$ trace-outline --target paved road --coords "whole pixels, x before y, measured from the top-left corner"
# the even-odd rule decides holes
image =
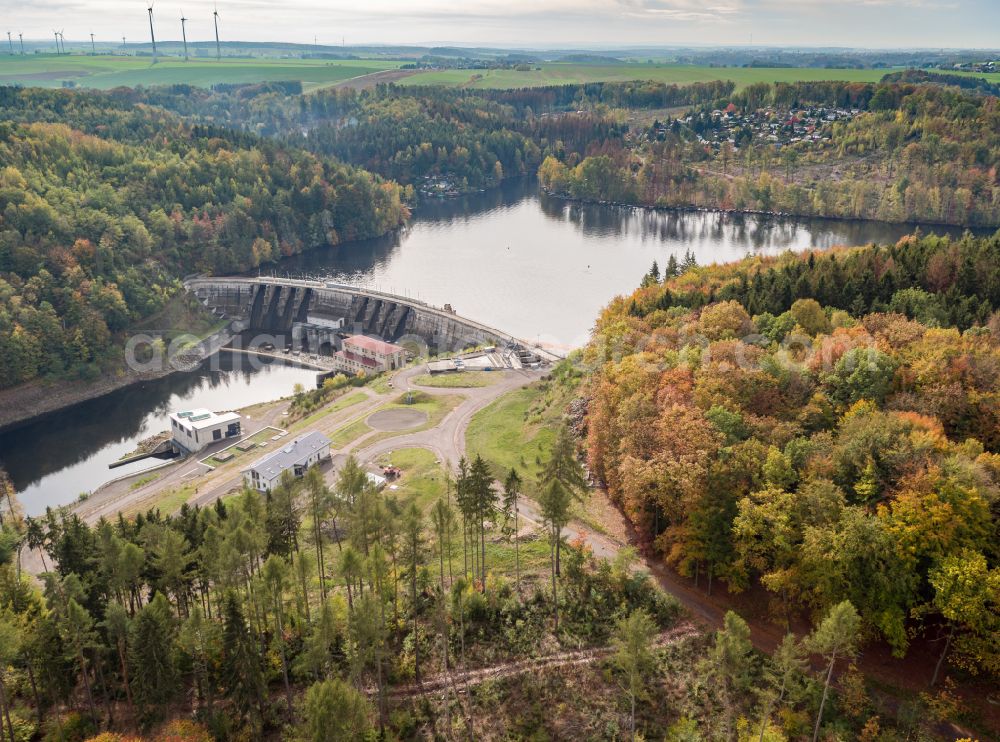
[[[424,365],[398,371],[388,392],[379,393],[365,386],[358,390],[368,397],[364,401],[323,417],[311,429],[328,434],[354,422],[366,419],[377,408],[391,401],[407,390],[417,390],[432,395],[458,395],[465,398],[433,428],[413,433],[405,433],[366,445],[367,441],[381,434],[375,430],[333,452],[333,463],[324,465],[325,475],[332,480],[339,465],[351,452],[364,464],[369,464],[383,453],[400,448],[423,447],[433,451],[438,458],[454,467],[464,452],[465,432],[473,415],[504,393],[523,386],[540,377],[541,371],[495,371],[497,382],[486,387],[464,388],[420,387],[412,382],[415,377],[426,372]],[[241,474],[231,466],[212,471],[197,461],[228,444],[219,444],[181,462],[164,467],[154,481],[135,487],[136,482],[149,474],[127,477],[105,486],[76,507],[76,512],[85,520],[92,523],[103,517],[111,519],[120,511],[141,507],[143,502],[153,502],[158,493],[194,484],[196,493],[187,501],[193,505],[205,506],[242,486]],[[244,419],[244,433],[252,434],[268,426],[285,427],[284,416],[290,404],[287,400],[266,408],[259,416]]]

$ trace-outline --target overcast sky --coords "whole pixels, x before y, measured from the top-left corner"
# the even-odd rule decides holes
[[[293,41],[311,44],[315,35],[321,43],[423,43],[467,43],[518,47],[724,44],[753,44],[871,47],[1000,47],[1000,0],[455,0],[219,0],[220,32],[225,40]],[[85,39],[91,31],[100,39],[149,39],[144,0],[0,0],[0,15],[9,30],[33,38],[49,38],[53,28],[65,28],[66,39]],[[188,17],[189,40],[211,38],[213,0],[158,0],[154,7],[158,38],[179,40],[181,11]]]

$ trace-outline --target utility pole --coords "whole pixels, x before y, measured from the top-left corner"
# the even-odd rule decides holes
[[[153,8],[151,4],[148,8],[149,23],[150,27],[152,48],[153,56],[153,63],[155,64],[157,60],[157,53],[153,23]]]
[[[188,49],[186,39],[186,22],[187,20],[182,11],[181,23],[182,25],[182,36],[183,42],[185,63],[188,61]]]
[[[94,40],[94,34],[92,33],[90,34],[92,45],[92,55],[96,57],[96,48]]]

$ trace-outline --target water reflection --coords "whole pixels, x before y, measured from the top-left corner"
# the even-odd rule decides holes
[[[193,371],[137,384],[34,420],[25,425],[0,434],[0,461],[11,477],[28,513],[39,513],[48,505],[63,504],[115,477],[151,466],[149,460],[109,471],[107,465],[134,449],[137,441],[170,427],[166,416],[177,409],[201,407],[217,410],[232,409],[290,394],[296,382],[309,386],[314,383],[315,372],[278,364],[239,364],[239,356],[220,354]]]
[[[488,192],[422,205],[409,228],[385,238],[297,256],[283,261],[273,272],[326,278],[414,296],[438,304],[450,303],[463,314],[525,338],[544,340],[566,348],[584,343],[599,309],[617,294],[632,290],[655,258],[663,266],[673,253],[679,260],[689,250],[700,263],[730,261],[751,253],[774,253],[788,250],[895,241],[912,230],[904,225],[817,219],[795,219],[713,212],[658,210],[609,205],[572,203],[540,194],[533,179],[520,179]],[[953,235],[961,230],[944,229]]]
[[[904,225],[813,219],[788,219],[707,212],[682,212],[566,202],[540,194],[533,179],[520,179],[485,193],[421,205],[409,227],[384,238],[317,250],[282,261],[268,273],[322,277],[412,296],[439,305],[450,303],[460,313],[521,337],[565,350],[585,343],[598,312],[613,296],[633,290],[654,259],[663,267],[671,254],[680,259],[689,250],[701,264],[738,259],[746,254],[895,241],[912,230]],[[106,465],[134,448],[135,441],[165,428],[166,412],[179,407],[202,406],[221,411],[290,394],[294,383],[312,384],[312,372],[277,366],[258,373],[201,370],[125,389],[0,435],[0,459],[14,479],[29,512],[38,512],[47,504],[62,503],[110,478]],[[936,230],[957,236],[961,229]]]

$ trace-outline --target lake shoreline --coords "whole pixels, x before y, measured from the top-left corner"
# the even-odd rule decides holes
[[[912,220],[890,221],[860,217],[833,215],[799,214],[787,212],[747,209],[728,209],[720,207],[685,205],[662,205],[579,198],[559,193],[539,185],[539,191],[546,196],[569,204],[592,205],[615,208],[642,209],[660,213],[697,214],[717,214],[732,217],[746,216],[779,220],[825,220],[837,222],[863,222],[893,226],[902,226],[911,225],[914,230],[925,228],[933,234],[936,228],[951,231],[958,229],[966,230],[977,236],[990,236],[1000,229],[1000,225],[992,226],[979,226]],[[852,248],[859,245],[846,245]]]
[[[70,407],[103,397],[130,386],[167,377],[184,369],[183,364],[177,369],[168,362],[162,369],[140,372],[120,368],[121,375],[103,376],[93,381],[53,381],[35,380],[0,391],[0,433],[7,432],[32,423]],[[225,328],[200,341],[195,352],[201,357],[199,363],[210,357],[231,341],[233,335]]]

